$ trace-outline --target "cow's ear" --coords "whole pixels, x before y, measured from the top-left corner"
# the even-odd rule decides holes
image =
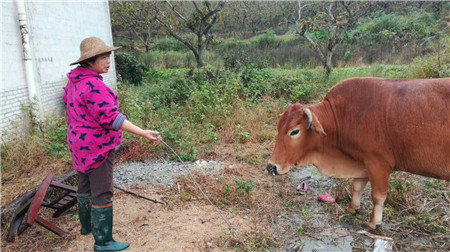
[[[310,109],[306,108],[303,110],[305,115],[308,119],[309,123],[308,124],[308,129],[311,129],[322,136],[327,136],[318,118]]]
[[[320,122],[317,117],[317,116],[314,115],[313,118],[313,123],[311,127],[313,130],[322,136],[327,136],[327,135],[324,130]]]

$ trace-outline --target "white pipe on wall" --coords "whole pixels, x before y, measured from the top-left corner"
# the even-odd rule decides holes
[[[35,79],[33,62],[31,52],[31,48],[30,43],[28,26],[27,21],[27,15],[25,5],[25,1],[21,0],[16,1],[19,21],[20,30],[22,41],[23,54],[24,62],[25,75],[27,84],[28,92],[30,103],[36,102],[37,110],[36,109],[37,115],[37,119],[41,119],[41,106],[39,96],[38,88]]]

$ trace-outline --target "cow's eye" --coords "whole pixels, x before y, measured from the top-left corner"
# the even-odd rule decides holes
[[[299,134],[300,130],[298,129],[294,129],[296,130],[291,131],[290,136],[295,136]]]

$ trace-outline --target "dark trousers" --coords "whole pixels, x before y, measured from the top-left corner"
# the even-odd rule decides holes
[[[107,159],[101,166],[86,174],[84,173],[78,172],[78,193],[88,194],[92,194],[92,204],[95,206],[103,206],[112,203],[112,199],[114,191],[113,184],[113,170],[115,155],[115,151],[111,150],[108,155]]]

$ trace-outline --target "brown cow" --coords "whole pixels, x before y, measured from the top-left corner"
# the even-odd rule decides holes
[[[368,181],[371,183],[374,206],[370,221],[365,224],[372,229],[382,222],[382,211],[389,187],[389,176],[394,171],[406,171],[414,174],[446,180],[450,180],[450,78],[436,79],[404,79],[398,80],[375,78],[351,78],[343,81],[332,88],[321,103],[310,106],[298,104],[291,105],[284,113],[279,115],[279,121],[277,127],[278,135],[274,150],[267,166],[268,173],[277,174],[287,173],[292,165],[301,166],[312,164],[316,166],[320,173],[339,178],[353,178],[352,199],[347,211],[354,213],[360,206],[360,197]]]

